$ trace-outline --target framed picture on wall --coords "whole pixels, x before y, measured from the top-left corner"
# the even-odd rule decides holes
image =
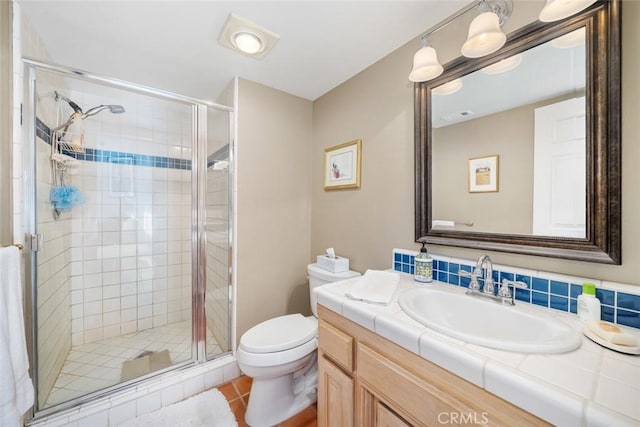
[[[495,192],[499,191],[498,181],[499,181],[499,155],[493,155],[468,159],[468,171],[469,193]]]
[[[355,140],[324,149],[324,190],[330,190],[356,188],[360,188],[361,166],[361,140]]]

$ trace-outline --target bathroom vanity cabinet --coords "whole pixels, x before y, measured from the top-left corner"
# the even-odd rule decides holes
[[[497,397],[492,394],[341,316],[323,306],[319,306],[318,421],[321,427],[375,426],[386,427],[450,425],[470,425],[537,426],[548,425],[545,421]]]

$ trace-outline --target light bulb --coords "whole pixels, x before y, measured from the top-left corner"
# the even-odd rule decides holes
[[[437,53],[433,47],[429,46],[425,46],[418,50],[414,56],[412,71],[409,76],[409,80],[415,82],[423,82],[439,76],[443,71],[443,66],[438,62]]]
[[[235,34],[233,38],[234,44],[242,51],[248,54],[254,54],[260,51],[262,44],[260,39],[256,35],[246,32],[240,32]]]
[[[506,41],[506,36],[500,28],[499,18],[497,14],[493,12],[484,12],[473,19],[469,27],[468,38],[462,47],[461,52],[465,57],[474,58],[481,57],[493,53],[502,47]]]

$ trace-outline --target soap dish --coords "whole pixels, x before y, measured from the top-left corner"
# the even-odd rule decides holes
[[[621,353],[635,355],[640,355],[640,346],[625,346],[612,343],[604,339],[593,332],[586,326],[583,330],[583,334],[588,338],[598,344],[602,346]]]

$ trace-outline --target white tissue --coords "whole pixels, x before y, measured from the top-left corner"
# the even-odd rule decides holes
[[[335,259],[336,257],[334,248],[328,248],[327,250],[326,248],[326,253],[329,258]]]
[[[433,220],[432,223],[432,227],[442,226],[449,227],[453,227],[455,226],[455,222],[454,221],[444,220]]]

